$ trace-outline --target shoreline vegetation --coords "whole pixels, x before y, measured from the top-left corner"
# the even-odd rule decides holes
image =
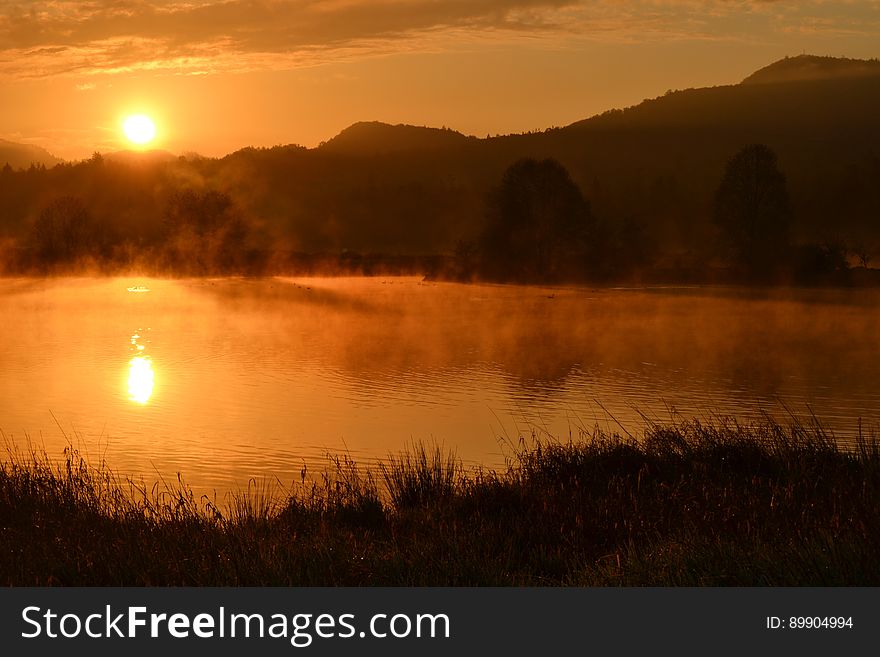
[[[287,585],[337,586],[538,586],[880,586],[880,444],[873,435],[842,447],[819,423],[782,425],[770,420],[748,425],[721,419],[647,426],[638,440],[596,430],[573,441],[521,440],[503,471],[467,471],[452,453],[420,443],[369,471],[340,456],[316,479],[305,474],[283,496],[275,486],[253,484],[221,506],[206,497],[199,498],[181,482],[160,490],[122,479],[103,465],[94,467],[71,449],[59,465],[44,455],[7,453],[0,470],[0,584],[17,586],[134,585],[234,586]]]
[[[232,270],[212,269],[195,271],[164,268],[148,262],[101,262],[87,259],[68,264],[49,267],[21,267],[0,261],[0,279],[27,279],[140,277],[170,279],[205,278],[234,278],[257,279],[280,277],[423,277],[425,281],[471,284],[503,284],[545,287],[574,285],[598,288],[602,287],[675,285],[700,286],[740,286],[760,288],[802,288],[869,289],[880,288],[880,269],[868,267],[848,267],[828,276],[806,278],[782,271],[769,278],[756,278],[739,269],[731,267],[656,267],[648,271],[631,271],[627,275],[602,277],[566,277],[526,279],[502,276],[483,276],[461,266],[459,256],[439,255],[410,256],[350,253],[342,254],[290,253],[261,254],[259,266],[249,269]]]

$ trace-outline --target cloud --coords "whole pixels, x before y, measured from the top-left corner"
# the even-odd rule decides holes
[[[813,29],[829,20],[835,30],[843,15],[848,27],[870,17],[876,32],[879,2],[849,2],[835,14],[823,0],[792,2],[781,0],[246,0],[171,0],[148,2],[141,0],[13,0],[0,6],[0,73],[21,77],[73,74],[88,75],[122,73],[132,71],[157,71],[192,74],[296,67],[354,56],[430,47],[457,40],[573,37],[622,41],[649,38],[727,38],[735,28],[734,18],[760,13],[767,22],[779,21],[786,30]]]

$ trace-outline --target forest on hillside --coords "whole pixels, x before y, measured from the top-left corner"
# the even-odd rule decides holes
[[[246,148],[222,158],[160,154],[97,154],[81,162],[0,170],[0,265],[4,271],[55,271],[86,266],[110,271],[122,268],[185,274],[334,270],[410,270],[446,276],[522,280],[589,279],[720,280],[753,276],[755,268],[732,242],[730,221],[723,218],[718,202],[731,162],[745,149],[760,145],[770,153],[784,191],[785,240],[777,242],[777,266],[761,265],[762,277],[774,268],[803,281],[843,280],[842,271],[871,269],[880,256],[880,75],[757,83],[671,92],[626,110],[616,110],[566,127],[525,134],[477,139],[448,130],[358,123],[320,147]],[[556,231],[548,242],[566,242],[567,253],[546,248],[532,262],[515,248],[516,240],[535,242],[534,231]],[[532,219],[518,215],[514,205],[532,204]],[[500,228],[508,220],[519,226],[515,238]],[[567,215],[561,219],[547,219],[556,211]]]

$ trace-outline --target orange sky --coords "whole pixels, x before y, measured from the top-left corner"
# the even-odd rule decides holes
[[[155,147],[220,155],[248,145],[297,143],[313,147],[359,119],[453,127],[467,134],[508,133],[566,124],[613,107],[627,106],[670,89],[734,83],[772,60],[801,53],[867,58],[880,56],[880,1],[772,0],[171,0],[4,0],[0,6],[0,137],[39,145],[66,159],[125,148],[119,123],[127,113],[142,112],[154,116],[160,132]]]

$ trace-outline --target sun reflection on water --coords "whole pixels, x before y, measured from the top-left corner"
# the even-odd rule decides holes
[[[128,391],[130,400],[145,406],[149,401],[153,393],[155,381],[155,377],[152,359],[144,353],[145,345],[138,343],[143,338],[140,334],[141,328],[130,337],[130,345],[137,355],[133,356],[129,362]]]
[[[154,374],[152,362],[148,357],[138,356],[133,358],[129,362],[129,370],[128,385],[129,397],[131,400],[140,404],[147,404],[152,395],[154,387]]]

